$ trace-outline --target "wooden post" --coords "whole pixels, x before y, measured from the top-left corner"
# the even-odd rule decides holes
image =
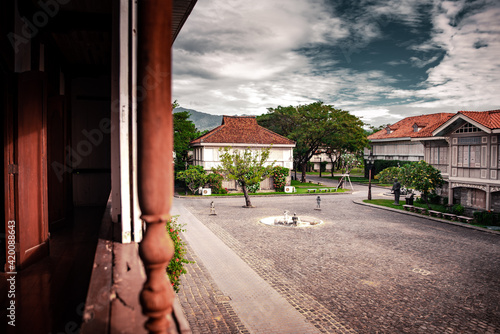
[[[151,333],[167,333],[174,295],[166,274],[166,268],[174,252],[173,243],[165,229],[165,223],[170,217],[169,213],[173,196],[173,128],[171,104],[171,50],[172,0],[143,0],[138,2],[138,73],[137,77],[138,125],[138,191],[139,203],[142,214],[141,218],[146,222],[146,231],[139,248],[139,254],[144,264],[147,278],[140,295],[143,313],[149,318],[144,327]]]

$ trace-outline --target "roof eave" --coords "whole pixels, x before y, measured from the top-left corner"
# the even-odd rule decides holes
[[[374,142],[382,142],[399,141],[409,141],[413,138],[409,137],[393,137],[395,138],[391,138],[373,139],[369,139],[369,141]]]
[[[442,140],[446,140],[446,137],[440,136],[430,136],[428,137],[420,137],[412,138],[411,141],[433,141]]]
[[[197,147],[203,146],[210,147],[264,147],[283,148],[295,148],[296,144],[269,144],[271,143],[266,144],[246,143],[210,143],[203,142],[199,143],[195,143],[190,146]]]

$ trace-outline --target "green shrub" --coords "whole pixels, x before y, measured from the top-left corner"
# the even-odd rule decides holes
[[[402,166],[408,163],[408,161],[394,160],[375,160],[372,169],[372,176],[376,175],[383,170],[389,167],[393,167]],[[368,165],[369,164],[365,163],[364,171],[365,177],[366,178],[368,178]]]
[[[463,215],[465,208],[460,204],[455,204],[451,209],[452,213],[458,215]]]
[[[500,226],[499,217],[499,215],[495,213],[488,211],[474,211],[473,213],[473,217],[476,223],[480,225],[491,226]]]
[[[197,165],[196,167],[191,165],[185,170],[177,172],[176,180],[184,181],[190,191],[194,194],[199,187],[203,187],[205,185],[207,176],[202,166]]]
[[[441,197],[435,193],[432,193],[428,195],[428,199],[431,204],[440,204],[441,202]]]
[[[185,244],[179,236],[179,232],[183,232],[186,230],[182,228],[185,226],[177,223],[177,217],[173,216],[170,221],[167,221],[166,226],[167,231],[174,244],[174,254],[166,270],[170,281],[175,292],[179,292],[180,280],[180,276],[187,273],[186,269],[184,268],[184,264],[193,263],[195,262],[185,259],[186,249]]]

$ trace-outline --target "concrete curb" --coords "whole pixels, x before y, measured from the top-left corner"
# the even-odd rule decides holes
[[[357,204],[371,207],[384,210],[395,212],[402,214],[407,215],[423,218],[430,220],[434,220],[434,221],[467,228],[489,233],[497,235],[500,235],[500,231],[491,230],[486,228],[482,228],[464,223],[438,218],[416,213],[400,210],[382,206],[367,203],[357,200],[353,200],[353,203]]]

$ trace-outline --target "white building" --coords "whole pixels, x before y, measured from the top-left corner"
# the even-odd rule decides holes
[[[295,146],[295,142],[258,125],[255,116],[223,116],[222,124],[204,135],[190,142],[193,149],[193,164],[203,166],[204,170],[208,171],[219,166],[220,162],[219,156],[221,148],[230,147],[234,149],[244,150],[247,148],[254,150],[258,150],[271,147],[268,163],[271,164],[292,169],[293,167],[293,149]],[[261,189],[273,189],[273,184],[269,178],[261,183]],[[229,189],[237,189],[235,181],[225,181],[223,186]]]

